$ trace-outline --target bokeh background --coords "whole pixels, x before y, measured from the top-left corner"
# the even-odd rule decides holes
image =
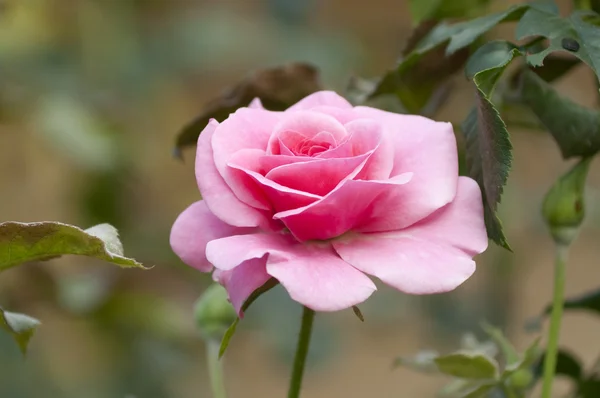
[[[119,228],[127,255],[155,268],[150,271],[122,270],[84,258],[64,258],[41,264],[31,264],[3,273],[0,279],[0,306],[40,318],[43,322],[24,360],[8,336],[0,333],[0,398],[210,398],[203,344],[194,327],[191,308],[211,279],[183,265],[169,250],[169,228],[180,211],[199,198],[193,172],[194,149],[184,151],[184,163],[171,156],[176,133],[198,113],[204,104],[254,69],[294,61],[307,61],[319,67],[326,87],[343,91],[350,75],[377,76],[392,67],[412,27],[407,0],[211,0],[0,0],[0,221],[60,221],[86,227],[107,221]],[[318,316],[303,397],[431,397],[446,380],[390,367],[396,355],[413,355],[423,348],[452,351],[466,331],[478,332],[479,321],[486,320],[502,328],[521,350],[537,336],[524,330],[525,321],[538,314],[551,297],[553,247],[538,210],[544,194],[559,173],[567,169],[554,142],[543,132],[511,128],[516,158],[500,211],[514,254],[492,247],[479,258],[477,274],[452,294],[413,298],[383,287],[361,308],[367,322],[361,324],[350,311]],[[277,288],[261,298],[249,310],[229,348],[224,362],[230,397],[284,397],[301,309]],[[599,258],[600,196],[600,165],[593,164],[588,192],[589,214],[579,240],[574,246],[568,271],[567,294],[579,294],[600,284]],[[561,339],[591,365],[600,353],[600,322],[586,314],[567,314]],[[453,81],[453,94],[434,118],[460,123],[472,104],[473,90],[460,73]],[[593,76],[581,66],[557,83],[562,92],[584,105],[596,106]],[[510,23],[495,30],[490,37],[513,37]],[[506,8],[508,1],[491,4],[491,10]],[[561,7],[567,12],[570,3],[562,0]]]

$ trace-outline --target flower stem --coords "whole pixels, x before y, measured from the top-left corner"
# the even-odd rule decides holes
[[[216,340],[210,339],[207,344],[207,361],[212,394],[213,398],[226,398],[227,396],[224,383],[223,374],[222,362],[219,358],[220,343]]]
[[[555,373],[558,349],[558,345],[564,302],[564,298],[566,266],[568,251],[568,245],[556,243],[555,262],[553,301],[550,324],[549,334],[544,363],[542,398],[551,398],[552,385]]]
[[[289,389],[288,394],[288,398],[298,398],[300,394],[302,380],[311,337],[312,328],[315,315],[314,311],[304,306],[302,317],[301,327],[298,340]]]

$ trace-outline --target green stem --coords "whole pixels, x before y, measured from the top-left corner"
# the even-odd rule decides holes
[[[300,395],[301,386],[306,360],[310,343],[312,329],[315,313],[314,311],[304,306],[301,327],[298,340],[289,389],[288,394],[288,398],[298,398]]]
[[[564,294],[566,274],[566,265],[568,253],[568,245],[557,243],[555,257],[554,288],[552,309],[551,316],[549,334],[544,363],[542,398],[551,398],[552,385],[555,373],[558,349],[558,345],[564,301]]]
[[[227,398],[223,376],[222,362],[219,358],[220,343],[216,340],[210,339],[207,345],[207,359],[209,375],[212,393],[213,398]]]

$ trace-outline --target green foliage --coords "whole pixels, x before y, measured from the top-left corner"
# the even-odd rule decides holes
[[[23,263],[34,261],[44,261],[64,255],[80,255],[97,258],[124,267],[131,267],[144,268],[143,265],[130,258],[124,257],[122,244],[119,239],[117,229],[107,224],[101,224],[85,230],[74,226],[56,222],[41,222],[31,223],[5,222],[0,224],[0,272]]]
[[[542,66],[547,55],[557,51],[567,51],[574,55],[590,66],[600,80],[600,31],[598,27],[588,22],[588,18],[599,17],[596,13],[589,11],[577,11],[567,18],[561,18],[557,12],[550,9],[531,8],[523,15],[516,29],[517,41],[532,36],[541,36],[549,39],[549,46],[543,50],[526,56],[528,63],[536,67]]]
[[[569,378],[578,383],[584,378],[584,371],[579,358],[577,358],[569,352],[562,349],[557,353],[556,372],[555,370],[556,375],[561,375]],[[540,358],[534,369],[534,374],[536,378],[540,378],[542,376],[545,354],[540,357]]]
[[[516,47],[506,42],[490,42],[479,49],[471,58],[467,66],[467,74],[471,76],[476,87],[476,106],[471,111],[461,126],[466,142],[466,159],[468,174],[478,182],[483,193],[484,215],[488,236],[499,245],[510,250],[509,245],[502,229],[502,225],[496,213],[512,162],[512,147],[506,126],[500,115],[491,100],[492,93],[499,78],[506,67],[520,52]]]
[[[259,288],[252,293],[244,303],[241,309],[242,313],[247,310],[252,303],[260,296],[279,284],[278,280],[271,278],[264,284]],[[229,344],[231,339],[235,333],[238,323],[239,325],[240,317],[238,317],[224,333],[223,337],[219,351],[219,359],[223,356]]]
[[[415,23],[419,23],[425,20],[439,20],[449,18],[468,18],[476,16],[483,8],[489,5],[490,0],[460,0],[454,1],[432,0],[410,0],[409,5],[412,18]]]
[[[505,11],[455,24],[438,23],[434,21],[427,21],[418,26],[408,43],[396,68],[385,74],[374,87],[368,98],[373,99],[382,95],[393,94],[398,98],[409,113],[421,113],[431,98],[435,93],[439,93],[439,86],[463,66],[469,54],[469,46],[474,43],[477,39],[501,22],[518,20],[530,6],[529,3],[512,7]]]
[[[17,222],[5,222],[0,224],[0,272],[27,262],[48,260],[68,254],[92,257],[124,267],[133,267],[144,268],[143,265],[123,255],[123,248],[115,228],[107,224],[101,224],[86,230],[70,225],[54,222],[21,223]],[[6,312],[0,309],[0,325],[13,336],[24,353],[27,345],[40,322],[26,315]]]
[[[0,308],[0,328],[4,330],[10,334],[18,345],[24,355],[26,353],[28,344],[38,326],[41,325],[39,321],[29,316],[23,314],[8,312]]]
[[[314,66],[302,63],[294,63],[278,67],[259,70],[253,73],[236,85],[224,91],[222,95],[208,103],[198,117],[182,130],[177,137],[175,150],[177,155],[185,147],[196,144],[199,136],[208,123],[213,118],[220,122],[224,120],[232,113],[239,108],[248,106],[253,99],[259,98],[266,109],[277,111],[282,111],[306,96],[322,88],[318,71]]]
[[[584,371],[581,360],[568,351],[563,350],[559,350],[557,359],[556,370],[556,375],[565,377],[569,379],[574,383],[575,387],[571,396],[581,398],[595,398],[599,396],[600,392],[600,375],[597,368],[598,361],[590,371]],[[539,379],[542,375],[544,357],[542,357],[534,367],[534,375],[535,379]]]
[[[593,313],[600,314],[600,288],[589,292],[580,296],[565,300],[564,304],[564,308],[568,310],[580,310],[589,311]],[[551,309],[551,305],[548,305],[544,310],[544,315],[550,314]]]
[[[438,42],[432,39],[431,45],[424,46],[420,44],[429,37],[440,26],[434,21],[424,21],[414,31],[402,53],[402,57],[396,68],[385,74],[373,87],[368,88],[372,91],[366,95],[368,99],[374,99],[383,95],[394,95],[408,113],[433,113],[448,94],[445,84],[449,78],[462,68],[469,55],[469,49],[463,49],[447,57],[444,48],[441,44],[447,40]]]
[[[223,336],[227,329],[237,317],[237,315],[227,296],[227,291],[219,284],[210,285],[195,304],[194,313],[196,324],[201,334],[205,339],[216,341],[222,340]]]
[[[595,155],[600,149],[600,112],[589,109],[577,104],[560,94],[541,78],[530,72],[526,71],[522,73],[521,92],[521,98],[530,108],[540,121],[552,135],[557,143],[564,158]]]
[[[499,329],[484,324],[484,330],[492,340],[484,342],[480,342],[471,335],[466,336],[461,345],[461,349],[443,357],[432,351],[426,351],[419,354],[414,358],[401,358],[395,361],[395,365],[406,366],[418,371],[430,373],[439,373],[451,376],[455,379],[441,390],[439,395],[464,398],[489,397],[493,396],[506,397],[524,397],[524,393],[531,388],[537,375],[536,370],[539,363],[540,352],[538,339],[533,342],[523,354],[519,354]],[[502,354],[497,360],[498,352]]]
[[[481,354],[464,352],[462,353],[459,352],[435,358],[434,361],[437,366],[439,371],[445,374],[464,379],[492,379],[496,378],[498,371],[498,365],[494,359]]]
[[[583,159],[578,163],[567,173],[557,180],[545,197],[542,210],[545,220],[549,227],[553,237],[557,243],[570,244],[583,220],[585,215],[584,190],[587,176],[592,158],[588,157]]]

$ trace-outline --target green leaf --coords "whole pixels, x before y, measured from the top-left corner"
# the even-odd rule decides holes
[[[410,0],[409,7],[413,21],[419,23],[424,20],[440,20],[450,18],[469,18],[474,16],[481,12],[490,2],[490,0],[458,0],[454,1],[434,0]]]
[[[394,94],[408,113],[417,114],[433,113],[442,102],[444,97],[447,93],[444,89],[444,85],[449,77],[459,71],[467,60],[469,50],[465,49],[447,57],[441,42],[425,48],[415,49],[419,42],[430,35],[432,31],[436,29],[437,21],[424,21],[414,31],[402,53],[402,57],[395,69],[391,70],[382,77],[366,96],[369,101],[383,95]]]
[[[564,308],[568,310],[582,310],[589,311],[600,314],[600,289],[597,289],[584,294],[583,295],[565,300],[564,304]],[[550,314],[552,307],[553,306],[549,305],[544,309],[544,314],[546,315]]]
[[[523,15],[516,29],[517,40],[532,36],[541,36],[550,40],[547,48],[539,52],[527,55],[528,63],[536,67],[542,66],[547,55],[557,51],[567,51],[577,57],[590,66],[600,80],[600,29],[587,21],[588,17],[599,16],[595,13],[590,11],[577,11],[567,18],[562,18],[557,14],[538,8],[531,8]]]
[[[259,70],[253,73],[236,85],[223,92],[221,96],[208,103],[198,117],[182,130],[177,136],[175,152],[178,156],[184,147],[195,145],[200,134],[212,118],[220,122],[224,120],[239,108],[248,106],[253,99],[259,98],[266,109],[281,112],[308,95],[322,89],[318,71],[314,66],[303,63],[293,63],[287,65]]]
[[[8,312],[0,308],[0,328],[11,334],[15,341],[18,345],[23,354],[25,354],[27,350],[28,344],[40,322],[32,317],[23,314]]]
[[[365,320],[363,315],[361,311],[358,306],[352,306],[352,309],[355,316],[362,322],[366,321]]]
[[[600,150],[600,113],[582,106],[561,95],[547,83],[539,77],[528,71],[524,71],[521,76],[521,97],[554,138],[558,145],[564,158],[587,156],[593,155]]]
[[[499,245],[509,250],[511,250],[503,231],[501,222],[496,214],[498,204],[508,177],[512,160],[512,145],[504,122],[490,99],[495,85],[506,67],[520,52],[517,48],[505,42],[492,42],[482,48],[475,57],[470,60],[469,73],[474,74],[473,78],[476,88],[476,106],[471,111],[461,125],[466,142],[466,161],[469,176],[477,181],[482,191],[484,208],[484,217],[487,231],[489,238]],[[485,60],[487,54],[493,54],[494,63]]]
[[[557,356],[556,369],[556,374],[565,376],[577,382],[581,381],[583,378],[583,369],[580,359],[564,349],[560,349]],[[543,354],[538,360],[534,369],[535,376],[537,379],[542,378],[545,354]]]
[[[532,71],[545,81],[548,82],[552,82],[560,78],[572,70],[573,68],[581,63],[580,59],[573,57],[561,57],[553,55],[548,55],[544,61],[544,66],[542,67],[532,68]]]
[[[520,19],[523,15],[534,4],[519,4],[511,7],[507,10],[454,25],[449,33],[450,41],[446,50],[446,54],[451,54],[460,49],[469,45],[482,35],[486,33],[498,24],[502,22],[516,21]],[[436,33],[441,34],[441,32]]]
[[[373,99],[382,95],[395,94],[409,113],[420,113],[443,82],[463,65],[469,52],[467,47],[474,43],[480,37],[501,22],[517,21],[531,7],[552,11],[557,9],[553,3],[542,2],[516,5],[504,11],[475,19],[455,24],[440,23],[430,20],[422,23],[416,28],[396,68],[384,75],[367,99]]]
[[[438,368],[443,373],[456,377],[467,379],[493,379],[497,377],[498,371],[498,365],[494,359],[481,354],[474,354],[473,353],[455,353],[435,358],[434,361]]]
[[[488,393],[496,386],[497,382],[493,380],[493,382],[469,379],[456,379],[443,387],[439,392],[439,397],[446,397],[479,398],[488,397],[487,393]]]
[[[109,224],[100,224],[84,231],[74,226],[56,222],[41,222],[31,223],[5,222],[0,224],[0,272],[7,269],[27,262],[47,260],[68,254],[92,257],[124,267],[135,267],[144,268],[143,265],[130,258],[124,257],[122,244],[119,239],[117,230]]]
[[[485,398],[489,397],[490,392],[496,387],[496,384],[488,383],[490,384],[485,384],[480,386],[474,390],[470,392],[466,393],[466,395],[462,395],[461,398]]]
[[[279,284],[279,283],[275,278],[271,278],[264,284],[259,288],[254,291],[243,304],[241,310],[242,313],[247,310],[252,303],[260,296]],[[226,331],[221,342],[219,353],[219,359],[223,356],[229,344],[231,339],[235,333],[238,324],[240,320],[239,316],[231,325]]]
[[[492,326],[486,323],[482,323],[482,328],[489,337],[497,344],[501,351],[504,357],[507,364],[510,365],[519,362],[519,356],[515,348],[505,336],[503,332],[499,329]]]

